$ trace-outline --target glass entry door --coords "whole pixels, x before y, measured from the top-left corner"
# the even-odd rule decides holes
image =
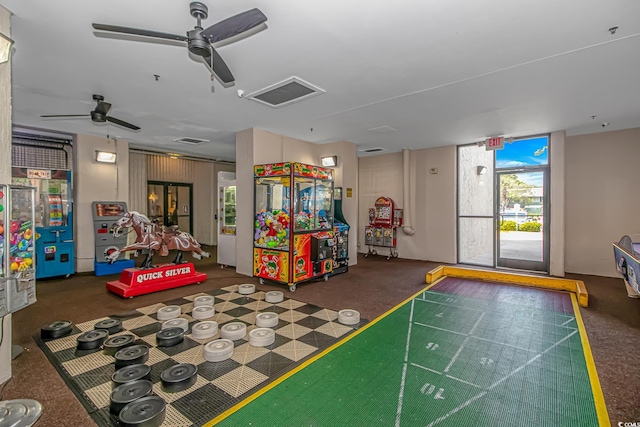
[[[177,225],[181,231],[192,234],[192,184],[186,184],[166,182],[150,182],[148,184],[148,215],[151,220],[157,220],[166,226],[172,226]]]
[[[503,170],[496,173],[496,188],[497,240],[496,244],[497,258],[497,266],[518,269],[547,272],[549,264],[548,207],[548,168],[528,168],[525,170]]]

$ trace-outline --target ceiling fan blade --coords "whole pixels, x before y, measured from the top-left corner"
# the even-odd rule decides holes
[[[102,24],[93,23],[92,25],[94,29],[104,31],[144,36],[167,39],[171,40],[188,41],[188,38],[185,36],[140,29],[134,28]]]
[[[97,104],[95,111],[96,112],[100,114],[105,115],[107,114],[111,107],[111,104],[103,101],[99,101]]]
[[[115,124],[134,130],[138,130],[141,128],[139,127],[134,125],[116,118],[109,116],[105,119],[108,121]]]
[[[212,54],[204,57],[206,64],[217,77],[224,83],[231,83],[235,80],[230,70],[222,58],[211,45],[211,50]]]
[[[253,28],[267,21],[267,17],[258,9],[254,8],[221,21],[203,30],[201,34],[206,37],[210,43],[214,43],[235,36]]]
[[[88,117],[91,115],[89,114],[77,114],[75,115],[42,115],[39,117],[46,118],[56,118],[75,117]]]

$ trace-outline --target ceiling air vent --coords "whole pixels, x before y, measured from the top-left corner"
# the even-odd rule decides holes
[[[187,144],[195,145],[209,142],[209,140],[195,138],[187,137],[183,137],[174,140],[175,142],[179,142]]]
[[[252,93],[247,96],[247,98],[256,101],[274,108],[279,108],[325,93],[325,91],[297,77],[292,77],[285,80]]]
[[[388,125],[384,125],[382,126],[376,127],[368,129],[367,128],[368,131],[373,133],[382,134],[391,133],[396,131],[398,130]]]
[[[375,147],[371,148],[366,148],[360,149],[357,151],[368,153],[374,153],[379,152],[386,151],[386,149],[381,147]]]

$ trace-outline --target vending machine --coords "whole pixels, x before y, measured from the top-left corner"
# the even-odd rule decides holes
[[[0,317],[16,311],[36,302],[36,253],[35,248],[36,232],[34,227],[35,219],[35,200],[36,189],[32,187],[1,184],[0,189]]]
[[[334,170],[300,163],[287,162],[254,166],[255,187],[254,262],[254,276],[259,277],[261,283],[267,280],[288,285],[290,291],[295,291],[297,283],[321,277],[327,280],[333,269],[333,188]]]
[[[36,279],[60,276],[68,277],[75,272],[73,229],[73,220],[71,171],[67,170],[38,169],[21,167],[12,167],[12,183],[34,187],[36,208],[35,227],[36,234],[35,251],[39,261],[36,266]]]
[[[397,228],[402,226],[402,222],[403,210],[396,207],[394,201],[388,197],[378,197],[373,208],[369,208],[369,224],[365,228],[365,243],[368,247],[368,252],[363,256],[373,255],[377,254],[376,247],[380,247],[389,248],[389,254],[387,260],[398,257],[397,244]]]
[[[236,266],[236,174],[233,172],[224,172],[222,171],[218,173],[218,212],[217,217],[218,221],[217,258],[217,262],[222,266]]]

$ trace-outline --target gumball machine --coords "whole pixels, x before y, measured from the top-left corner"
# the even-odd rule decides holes
[[[35,188],[24,186],[2,184],[0,190],[0,317],[30,305],[36,301],[35,282],[35,269],[36,265],[34,248],[36,237],[34,225],[35,211]]]

